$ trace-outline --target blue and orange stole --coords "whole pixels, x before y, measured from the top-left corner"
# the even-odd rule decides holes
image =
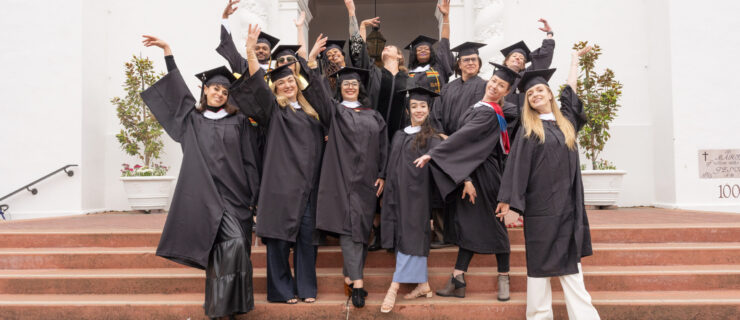
[[[501,144],[504,154],[508,154],[510,150],[510,142],[508,133],[507,128],[507,123],[504,116],[502,109],[497,103],[493,102],[480,101],[479,103],[486,105],[490,107],[494,110],[497,115],[497,119],[499,124],[500,130],[500,140]]]

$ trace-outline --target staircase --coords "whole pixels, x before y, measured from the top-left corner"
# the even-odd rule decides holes
[[[202,308],[205,272],[175,264],[154,255],[165,215],[113,214],[97,214],[76,217],[0,223],[0,319],[205,319]],[[583,260],[585,283],[603,319],[737,319],[740,315],[740,215],[647,209],[621,209],[589,212],[594,251],[594,255]],[[467,274],[467,297],[463,299],[436,297],[405,301],[402,296],[414,287],[403,284],[392,314],[380,314],[379,308],[392,277],[395,256],[385,251],[368,253],[364,286],[370,292],[365,309],[354,309],[343,294],[340,250],[338,246],[320,247],[317,265],[319,294],[317,303],[290,305],[266,302],[265,249],[262,245],[252,249],[256,309],[239,319],[489,319],[524,319],[526,276],[523,234],[521,229],[511,229],[510,234],[512,246],[511,263],[511,301],[499,302],[495,299],[496,278],[495,257],[491,255],[476,255]],[[432,250],[429,260],[429,281],[434,289],[442,287],[448,279],[456,257],[456,248]],[[555,319],[567,318],[559,281],[553,280]]]

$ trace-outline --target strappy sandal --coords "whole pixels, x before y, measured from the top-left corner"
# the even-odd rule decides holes
[[[381,313],[389,313],[393,308],[395,304],[395,300],[397,295],[397,290],[389,289],[388,289],[387,293],[383,301],[380,309]]]
[[[298,303],[298,299],[297,298],[293,298],[288,300],[284,303],[289,304],[296,304]]]
[[[304,301],[302,302],[307,303],[312,303],[316,302],[316,298],[306,298],[302,300]]]
[[[430,286],[427,286],[427,291],[422,291],[425,289],[422,289],[421,285],[417,285],[417,286],[413,291],[409,293],[404,296],[404,299],[410,300],[411,299],[415,299],[420,297],[424,297],[429,298],[433,297],[433,292]]]

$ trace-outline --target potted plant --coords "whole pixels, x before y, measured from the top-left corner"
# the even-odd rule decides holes
[[[168,168],[157,162],[164,145],[162,139],[163,129],[142,101],[140,93],[157,81],[163,75],[155,73],[152,61],[146,57],[139,57],[133,56],[131,60],[125,63],[125,71],[126,79],[123,85],[126,92],[124,97],[115,97],[110,100],[116,107],[118,117],[123,128],[116,136],[122,148],[128,155],[137,157],[143,164],[131,166],[127,164],[123,164],[121,179],[131,207],[135,210],[143,210],[147,212],[151,210],[165,209],[169,201],[171,186],[174,177],[166,175]]]
[[[599,157],[610,137],[610,124],[615,117],[620,106],[619,101],[622,94],[622,84],[616,80],[614,72],[607,68],[600,75],[594,71],[595,64],[601,54],[601,50],[598,45],[594,45],[592,50],[579,58],[580,71],[577,91],[584,104],[584,110],[588,120],[579,133],[578,142],[586,157],[590,162],[590,170],[586,170],[586,163],[581,166],[585,200],[586,205],[601,207],[615,206],[621,187],[622,179],[627,171],[617,170],[614,164]],[[579,50],[587,46],[589,42],[578,42],[573,46],[573,50]]]

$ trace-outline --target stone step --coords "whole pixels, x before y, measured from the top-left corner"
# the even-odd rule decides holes
[[[117,229],[101,229],[70,231],[58,230],[13,230],[0,231],[0,248],[41,248],[64,247],[156,247],[160,239],[161,229],[140,230],[132,231]],[[677,242],[735,242],[740,241],[740,223],[715,224],[683,225],[652,224],[646,225],[621,225],[591,226],[592,242],[597,243],[654,243]],[[523,228],[509,229],[511,243],[515,245],[524,243]]]
[[[121,248],[0,248],[0,269],[66,269],[129,268],[172,268],[180,265],[155,256],[155,248],[149,247]],[[597,243],[593,245],[595,252],[593,256],[584,258],[584,264],[595,266],[687,265],[740,264],[740,243],[734,242],[718,243]],[[342,263],[341,248],[333,246],[320,248],[317,260],[317,268],[332,268],[341,267]],[[430,267],[452,267],[456,261],[457,247],[432,250],[428,262]],[[382,250],[369,253],[366,262],[367,267],[382,267],[391,268],[396,264],[394,254]],[[524,245],[512,245],[511,266],[517,267],[525,265]],[[494,255],[476,255],[471,263],[471,267],[490,267],[496,265]],[[261,246],[252,249],[253,264],[255,268],[265,268],[265,247]]]
[[[255,310],[237,319],[374,319],[378,318],[391,319],[523,319],[525,314],[526,297],[524,293],[513,293],[510,301],[504,302],[497,301],[494,294],[469,294],[465,299],[437,297],[406,301],[399,297],[391,314],[383,315],[379,311],[384,294],[369,294],[365,308],[359,309],[347,305],[347,299],[341,294],[322,295],[315,304],[299,303],[293,306],[280,303],[267,303],[265,295],[255,294]],[[203,294],[155,294],[151,295],[0,295],[0,312],[4,319],[163,319],[206,319],[202,310]],[[740,311],[740,290],[703,291],[590,292],[595,306],[604,319],[735,319]],[[562,292],[554,292],[553,303],[556,319],[567,318]]]
[[[202,293],[204,289],[204,271],[187,268],[161,268],[159,269],[108,269],[4,270],[0,276],[0,294],[163,294]],[[715,290],[740,290],[740,265],[660,266],[625,267],[621,266],[586,266],[584,268],[584,275],[587,288],[594,291],[658,291]],[[471,268],[466,275],[468,293],[496,292],[496,268]],[[317,272],[320,295],[339,293],[343,293],[343,278],[340,268],[319,268]],[[365,273],[365,287],[369,292],[384,293],[392,281],[393,268],[366,268]],[[429,268],[429,281],[433,289],[442,288],[449,279],[451,268]],[[522,267],[514,267],[511,271],[511,292],[526,292],[526,269]],[[255,293],[266,293],[266,269],[256,268],[253,275]],[[411,292],[413,285],[404,285],[400,292]],[[558,281],[553,281],[553,290],[558,291],[562,290]]]

